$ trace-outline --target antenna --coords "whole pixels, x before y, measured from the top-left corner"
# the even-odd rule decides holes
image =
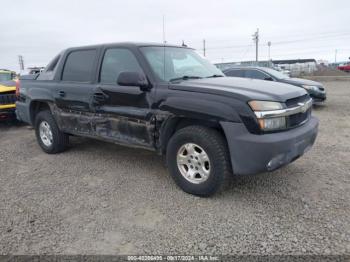
[[[163,79],[165,79],[165,74],[166,76],[165,70],[166,72],[165,57],[165,46],[166,42],[165,31],[165,16],[163,13]]]
[[[165,29],[165,15],[163,15],[163,44],[166,44]]]
[[[207,40],[203,39],[203,55],[205,58],[206,54],[206,41]]]

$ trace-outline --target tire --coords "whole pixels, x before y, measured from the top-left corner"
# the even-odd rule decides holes
[[[35,130],[36,136],[38,143],[44,152],[49,154],[53,154],[63,152],[66,148],[69,142],[69,136],[66,134],[60,131],[55,120],[50,111],[46,110],[44,111],[40,111],[37,115],[35,119]],[[40,130],[42,125],[44,129],[49,130],[46,128],[49,128],[51,132],[51,135],[47,135],[46,134],[46,138],[50,137],[52,139],[44,139],[45,135],[41,135]]]
[[[170,173],[177,185],[185,192],[198,196],[207,197],[212,195],[231,183],[231,166],[226,142],[224,138],[219,132],[214,129],[200,126],[190,126],[179,130],[172,136],[167,146],[167,151],[166,155],[167,165]],[[192,158],[192,156],[205,156],[201,150],[204,150],[209,160],[205,162],[203,157],[196,163],[197,160]],[[197,170],[204,170],[203,174],[208,174],[201,177],[201,171],[197,174],[193,175]],[[189,152],[193,152],[192,147],[196,148],[193,154]],[[190,169],[192,162],[193,164],[192,169]],[[190,159],[191,164],[187,164]],[[190,148],[188,152],[186,148]],[[184,161],[186,164],[182,165]]]

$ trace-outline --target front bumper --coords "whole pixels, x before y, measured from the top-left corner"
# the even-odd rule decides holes
[[[16,118],[15,109],[15,105],[0,105],[0,121],[3,120]]]
[[[321,103],[326,101],[326,96],[318,96],[320,97],[311,96],[313,100],[313,102],[314,104]]]
[[[241,175],[255,174],[268,171],[272,171],[295,160],[311,148],[316,138],[318,131],[318,121],[315,117],[311,117],[309,121],[302,126],[286,131],[260,135],[251,134],[246,128],[244,124],[240,123],[222,122],[221,124],[224,130],[227,140],[231,158],[232,169],[234,174]]]
[[[318,92],[313,91],[309,93],[310,97],[312,98],[314,102],[322,102],[326,100],[327,96],[326,97],[326,92],[324,91],[316,91]]]

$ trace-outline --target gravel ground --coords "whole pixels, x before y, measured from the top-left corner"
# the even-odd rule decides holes
[[[350,102],[350,81],[325,82],[329,97],[325,106],[315,108],[314,113],[320,120],[320,132],[314,148],[295,162],[275,172],[246,177],[235,177],[232,188],[211,198],[200,198],[189,195],[177,188],[163,166],[161,158],[151,152],[127,148],[92,140],[77,138],[72,139],[72,146],[67,152],[56,155],[48,155],[42,152],[36,142],[33,130],[25,126],[12,126],[1,124],[0,129],[0,254],[195,254],[350,254]]]

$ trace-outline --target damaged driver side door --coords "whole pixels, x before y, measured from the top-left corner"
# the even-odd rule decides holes
[[[117,143],[137,146],[147,148],[154,148],[154,128],[153,117],[151,109],[151,102],[152,90],[142,90],[137,86],[125,86],[118,85],[117,81],[118,77],[121,72],[138,72],[142,73],[142,69],[132,51],[126,48],[118,47],[113,48],[108,48],[104,50],[100,68],[100,72],[98,82],[93,93],[92,102],[92,106],[95,110],[94,129],[97,136],[103,139],[111,140]]]

